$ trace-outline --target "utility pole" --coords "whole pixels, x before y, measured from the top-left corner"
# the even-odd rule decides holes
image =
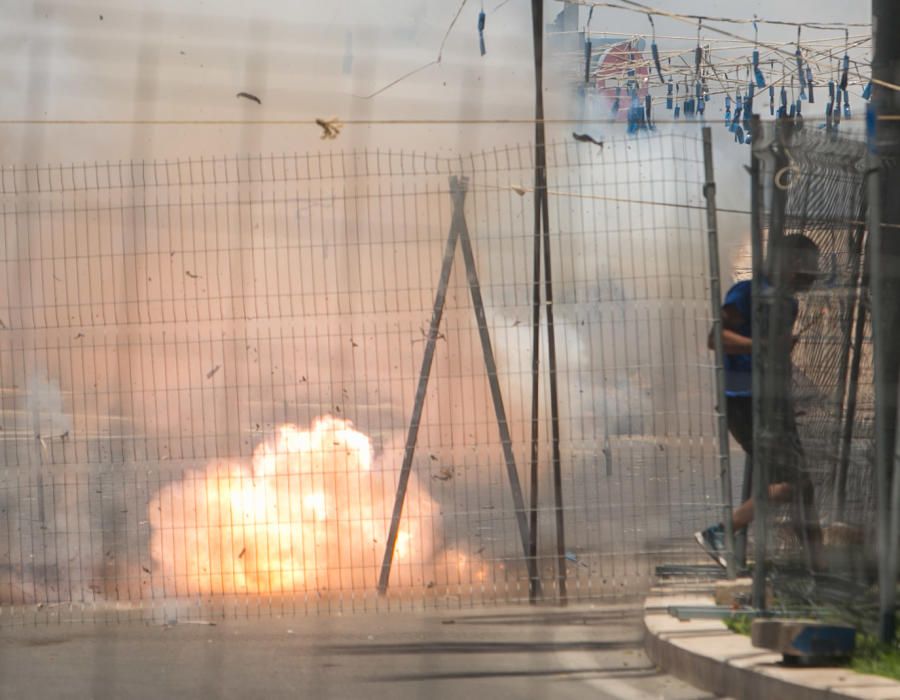
[[[872,297],[876,416],[876,465],[880,607],[879,636],[884,643],[893,642],[896,634],[895,622],[898,534],[900,519],[900,474],[895,465],[900,459],[895,456],[896,449],[898,406],[898,371],[900,367],[900,240],[900,199],[896,195],[900,188],[900,92],[897,88],[900,82],[900,4],[894,0],[872,0],[873,40],[872,91],[870,133],[873,167],[869,169],[870,187],[870,226],[872,261]]]

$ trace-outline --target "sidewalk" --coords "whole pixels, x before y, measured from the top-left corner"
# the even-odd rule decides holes
[[[686,591],[678,586],[653,589],[646,600],[644,609],[645,649],[648,656],[662,670],[708,692],[741,700],[797,700],[868,699],[877,700],[900,699],[900,683],[877,676],[859,674],[845,668],[788,668],[781,664],[781,655],[752,646],[749,637],[733,633],[720,620],[703,620],[680,621],[665,611],[671,605],[714,606],[713,592],[699,592],[696,586]]]

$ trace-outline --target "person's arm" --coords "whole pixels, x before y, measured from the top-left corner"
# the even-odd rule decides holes
[[[738,333],[736,329],[743,325],[744,318],[735,306],[730,304],[722,307],[722,332],[723,350],[725,354],[752,354],[752,338]],[[715,349],[713,329],[711,329],[708,336],[708,349]]]

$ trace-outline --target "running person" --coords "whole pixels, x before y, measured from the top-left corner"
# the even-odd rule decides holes
[[[726,381],[726,413],[729,432],[752,459],[753,449],[752,378],[752,353],[754,345],[752,327],[752,285],[750,279],[734,284],[726,295],[722,310],[722,335]],[[768,499],[773,502],[793,504],[793,526],[802,540],[809,542],[814,569],[823,569],[821,531],[815,509],[813,486],[803,467],[804,457],[791,405],[788,401],[782,435],[786,436],[786,443],[779,452],[779,457],[769,465]],[[808,291],[818,274],[819,249],[812,240],[799,234],[785,236],[783,241],[785,266],[783,276],[784,284],[791,295],[791,310],[788,330],[792,331],[800,307],[793,294]],[[712,558],[724,567],[726,562],[725,557],[724,525],[719,523],[694,534],[697,541]],[[732,512],[732,525],[735,532],[745,529],[754,518],[754,503],[751,497]],[[709,349],[714,349],[714,337],[711,329],[708,340]],[[798,338],[793,337],[791,348]]]

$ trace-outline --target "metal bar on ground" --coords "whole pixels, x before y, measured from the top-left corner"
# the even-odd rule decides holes
[[[464,223],[464,203],[467,186],[465,178],[461,181],[455,176],[451,176],[450,183],[453,211],[451,224],[445,248],[435,300],[412,413],[408,430],[403,461],[399,477],[390,527],[388,533],[378,585],[379,593],[384,594],[388,587],[394,551],[396,543],[423,409],[441,320],[456,247],[460,231]]]
[[[716,405],[719,454],[719,469],[722,497],[722,520],[725,530],[727,575],[730,580],[736,578],[735,541],[732,517],[733,503],[728,431],[726,412],[726,397],[721,308],[721,286],[716,208],[716,187],[714,179],[714,171],[711,130],[709,126],[702,129],[705,173],[704,195],[707,203],[707,221],[712,327],[711,332],[714,344],[715,362]]]

